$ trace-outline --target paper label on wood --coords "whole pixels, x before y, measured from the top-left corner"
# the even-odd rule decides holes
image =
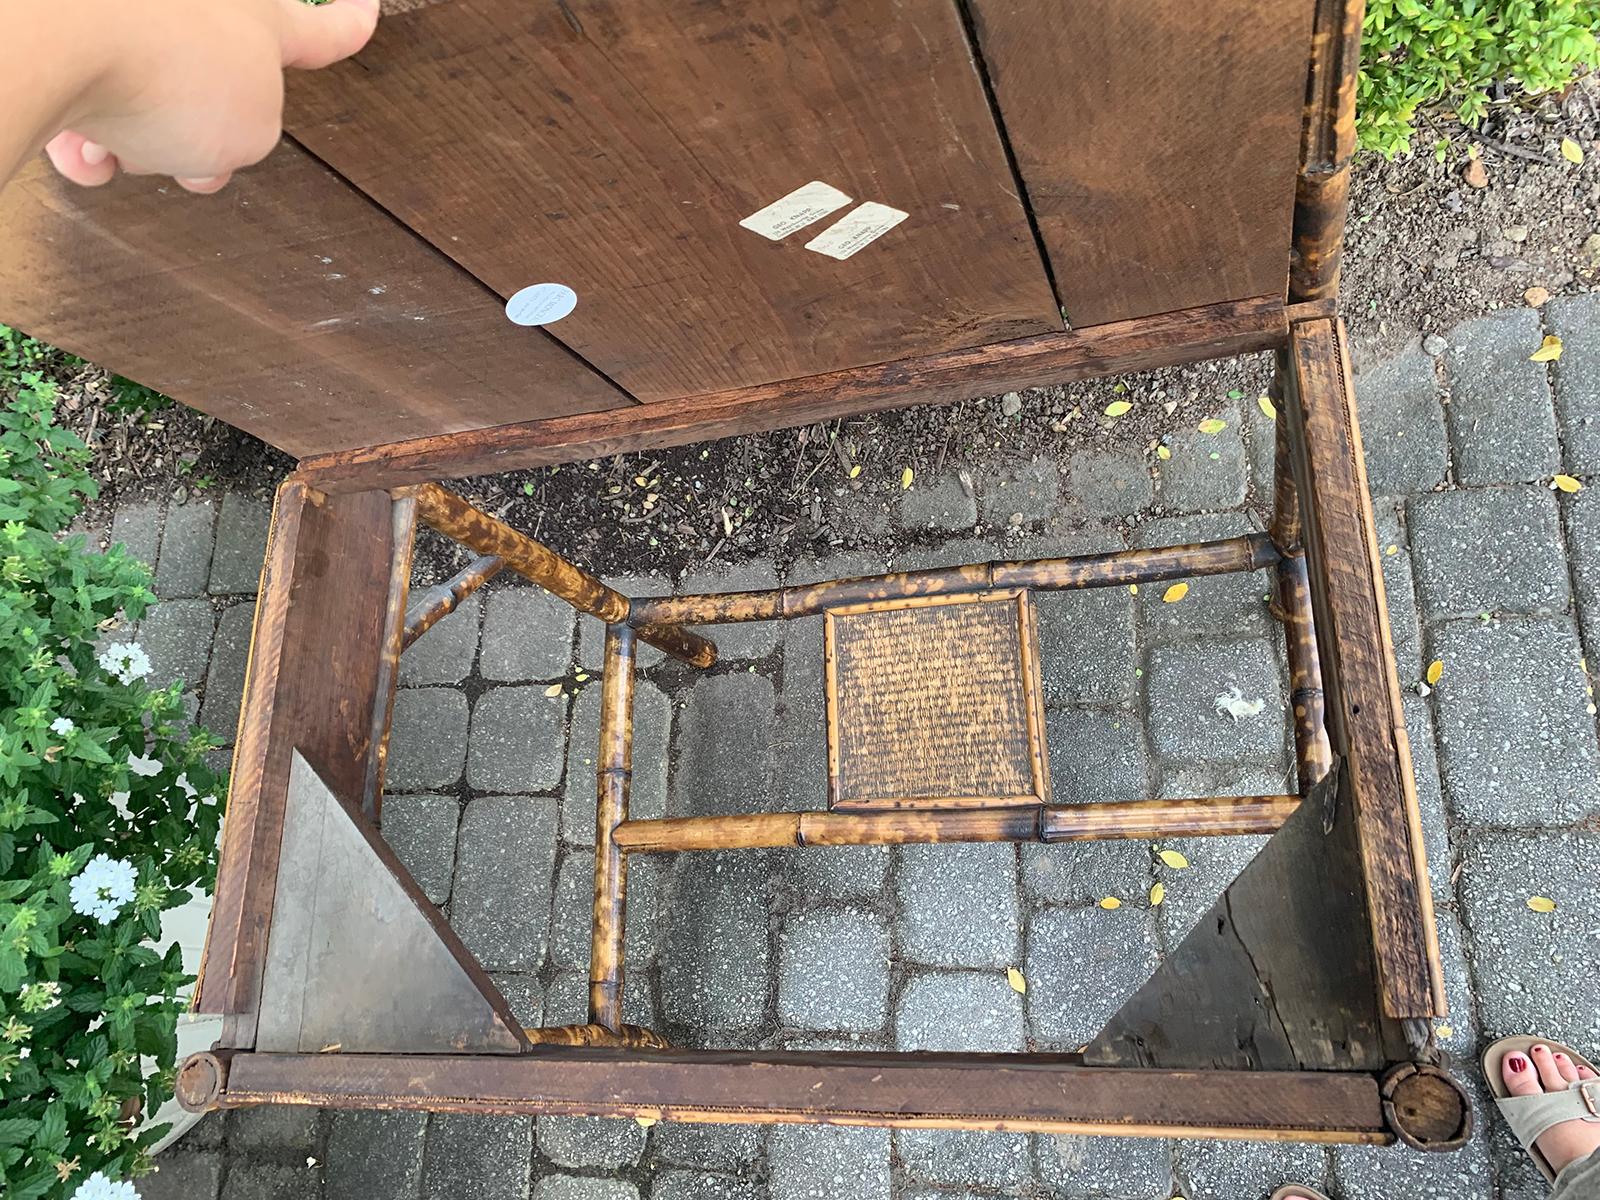
[[[523,326],[540,326],[559,321],[573,312],[577,303],[576,291],[565,285],[554,283],[540,283],[523,288],[512,295],[505,305],[506,315],[513,323]]]
[[[823,181],[812,181],[743,219],[739,225],[772,240],[777,241],[851,203],[851,197]]]
[[[848,258],[908,218],[908,213],[877,202],[866,202],[847,214],[806,244],[806,248],[841,261]]]

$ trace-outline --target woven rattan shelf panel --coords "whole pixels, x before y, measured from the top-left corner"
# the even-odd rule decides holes
[[[831,807],[848,809],[911,807],[997,807],[1048,800],[1041,699],[1036,658],[1036,625],[1029,592],[1013,591],[877,601],[830,610],[825,623]]]

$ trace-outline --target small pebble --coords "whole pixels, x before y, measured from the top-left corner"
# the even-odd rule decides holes
[[[1424,337],[1422,344],[1424,351],[1431,356],[1437,357],[1443,354],[1449,344],[1445,338],[1436,333],[1430,333]]]
[[[1008,417],[1015,416],[1021,412],[1022,402],[1019,392],[1008,392],[1002,397],[1001,406],[1002,414]]]

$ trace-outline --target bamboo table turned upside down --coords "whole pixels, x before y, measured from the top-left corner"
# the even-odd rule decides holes
[[[0,197],[0,316],[241,425],[301,459],[278,493],[264,564],[199,1008],[225,1018],[219,1044],[181,1064],[178,1097],[193,1110],[275,1103],[445,1111],[1384,1143],[1453,1150],[1470,1135],[1470,1108],[1431,1031],[1446,1005],[1344,332],[1336,302],[1351,153],[1362,0],[961,0],[733,0],[715,6],[441,0],[399,6],[358,61],[291,80],[284,146],[178,225],[166,192],[138,178],[79,194],[36,172]],[[981,563],[728,594],[630,598],[437,482],[1265,350],[1275,353],[1276,467],[1269,528],[1222,541],[1065,558]],[[624,922],[634,856],[779,847],[1163,838],[1271,835],[1219,902],[1084,1048],[1071,1054],[835,1053],[689,1049],[625,1019]],[[400,653],[499,572],[514,572],[604,624],[588,1021],[527,1030],[383,840],[378,823]],[[1052,798],[1040,690],[1035,595],[1268,569],[1286,642],[1298,787],[1293,794],[1065,804]],[[630,815],[634,685],[640,641],[699,671],[716,667],[715,626],[820,616],[826,656],[827,807],[814,811],[645,819]],[[540,277],[567,280],[579,301],[557,324],[521,330],[504,322],[505,298]],[[412,549],[421,523],[478,555],[448,583],[411,595]]]

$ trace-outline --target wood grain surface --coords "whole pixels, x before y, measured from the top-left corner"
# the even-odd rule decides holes
[[[781,0],[649,4],[612,0],[453,0],[391,17],[356,60],[291,79],[286,124],[298,140],[501,296],[546,280],[575,288],[578,308],[549,331],[639,399],[651,401],[741,387],[1060,329],[1062,324],[954,5],[947,0],[863,0],[847,5]],[[804,248],[841,211],[776,242],[740,226],[740,220],[814,179],[911,215],[900,225],[844,262]]]
[[[1266,293],[1285,292],[1299,144],[1310,47],[1312,0],[1208,0],[1204,3],[1171,3],[1166,0],[970,0],[979,43],[1068,319],[1075,328]]]
[[[164,392],[299,457],[417,437],[629,405],[629,398],[545,334],[509,324],[498,298],[296,146],[286,143],[215,196],[196,196],[155,177],[122,176],[100,189],[65,184],[40,158],[0,192],[0,320]]]

